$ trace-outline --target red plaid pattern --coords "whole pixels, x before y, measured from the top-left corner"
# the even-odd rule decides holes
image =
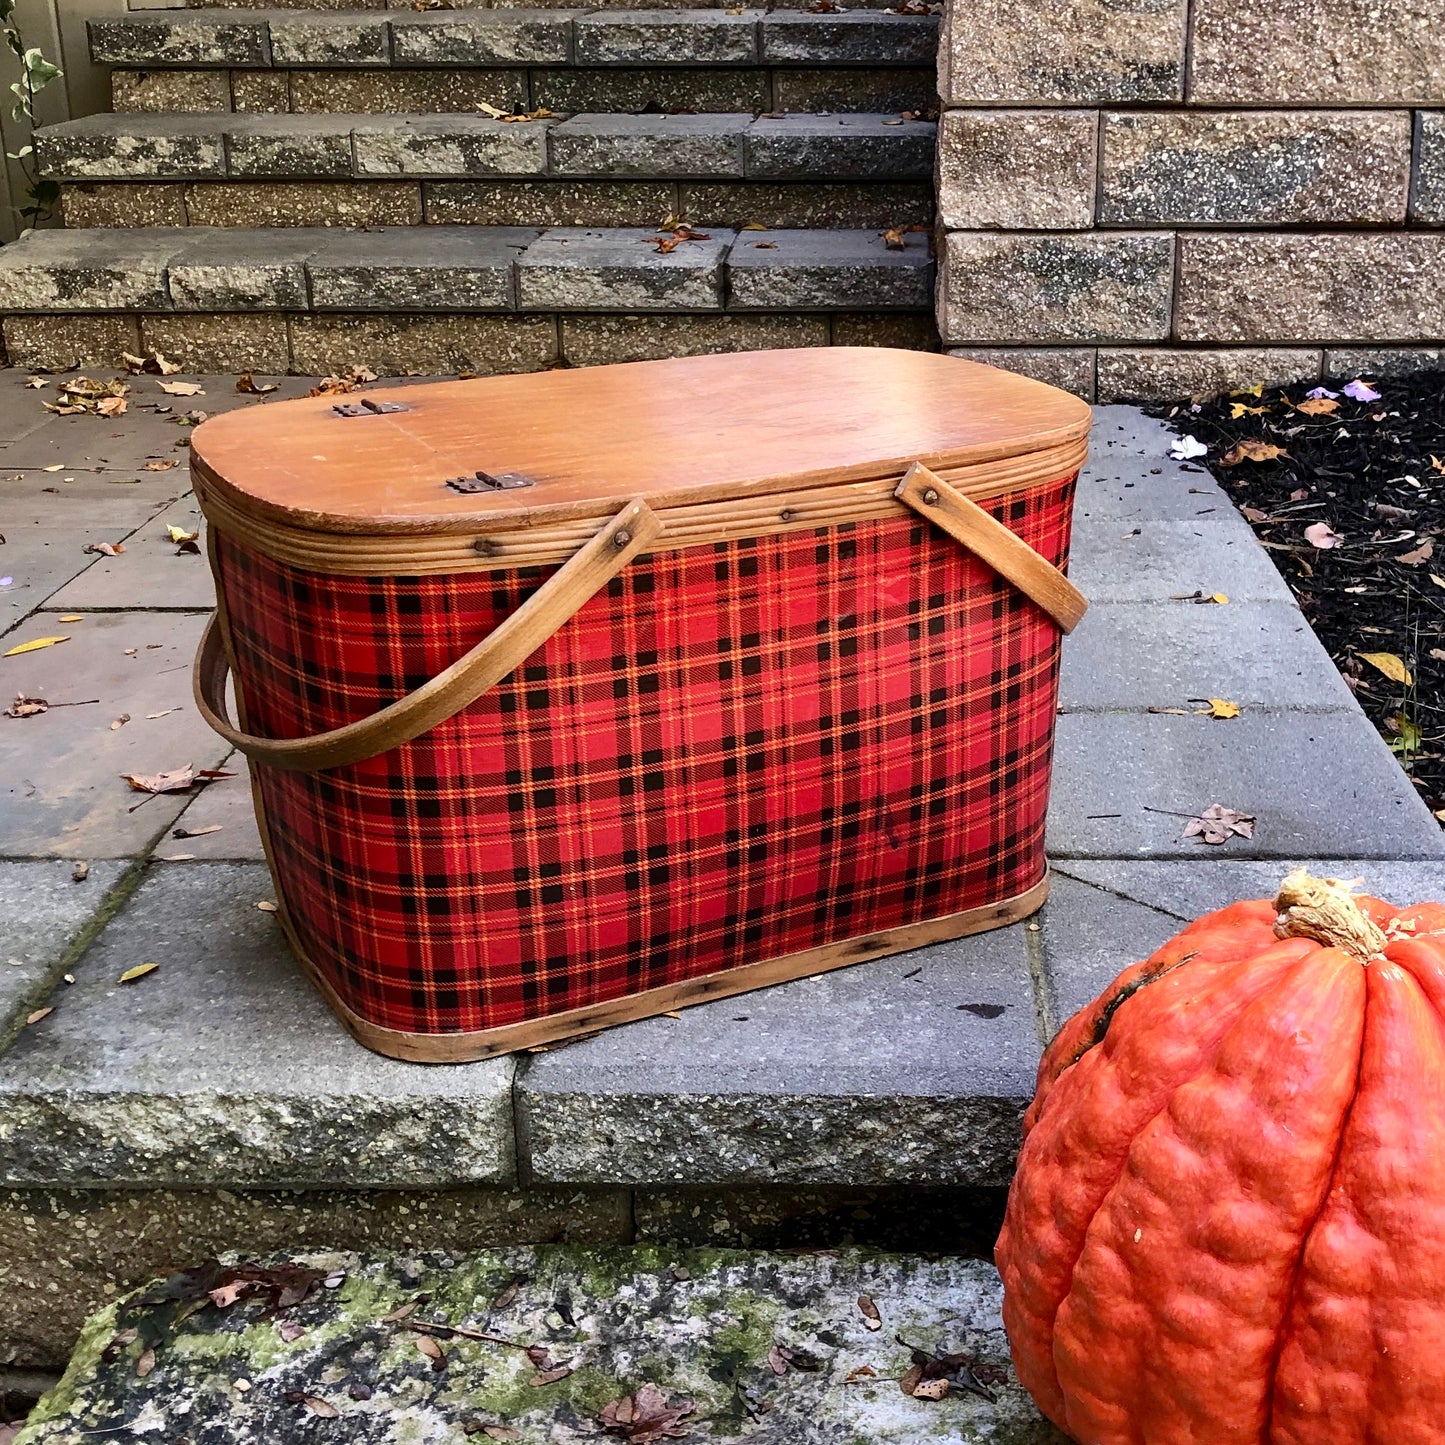
[[[312,775],[257,768],[280,892],[306,951],[349,1009],[374,1026],[427,1034],[475,1031],[590,1005],[692,977],[997,902],[1041,881],[1060,637],[1049,617],[941,532],[912,516],[900,517],[659,553],[634,562],[510,677],[452,720],[381,758]],[[353,722],[419,686],[484,637],[546,578],[544,568],[416,578],[361,578],[304,572],[218,536],[217,561],[249,728],[290,738]],[[1052,562],[1066,561],[1073,478],[999,500],[991,510]]]

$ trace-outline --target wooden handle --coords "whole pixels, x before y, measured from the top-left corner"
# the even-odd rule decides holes
[[[1065,634],[1071,632],[1086,613],[1088,602],[1067,577],[1001,522],[918,462],[908,469],[894,495],[949,534],[1048,613]]]
[[[459,712],[518,667],[663,531],[656,513],[641,499],[632,501],[580,549],[519,608],[471,650],[424,685],[368,717],[308,738],[268,739],[243,732],[232,724],[226,712],[225,687],[230,668],[223,644],[218,612],[209,620],[197,655],[193,679],[196,704],[207,723],[248,757],[266,765],[293,771],[317,771],[368,760],[415,738]]]

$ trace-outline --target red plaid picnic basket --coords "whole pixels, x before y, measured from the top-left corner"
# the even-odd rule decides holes
[[[192,437],[193,482],[206,515],[220,603],[197,660],[197,702],[213,727],[247,754],[283,925],[301,963],[361,1042],[391,1056],[431,1061],[475,1059],[1008,923],[1035,911],[1047,893],[1044,835],[1061,639],[1085,605],[1065,576],[1073,483],[1084,456],[1090,415],[1084,403],[1032,380],[936,354],[839,348],[723,355],[395,388],[267,405],[208,420]],[[235,673],[238,722],[225,712],[228,674]]]

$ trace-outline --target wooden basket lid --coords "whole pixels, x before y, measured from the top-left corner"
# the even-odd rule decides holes
[[[192,433],[192,471],[237,514],[330,533],[437,532],[525,527],[608,514],[634,496],[663,508],[901,474],[912,461],[943,467],[1021,456],[1084,437],[1091,421],[1088,405],[1067,393],[1012,373],[937,354],[892,349],[839,347],[748,352],[393,387],[265,404],[209,419]]]

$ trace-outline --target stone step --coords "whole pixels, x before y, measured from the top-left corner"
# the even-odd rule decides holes
[[[223,68],[114,69],[111,74],[112,109],[119,112],[388,113],[479,112],[485,105],[523,113],[542,108],[558,112],[831,112],[930,113],[938,107],[936,74],[932,65],[878,67],[500,67],[227,69]]]
[[[1001,1317],[1002,1287],[992,1266],[980,1260],[842,1252],[796,1256],[737,1251],[559,1247],[452,1254],[432,1249],[370,1257],[341,1252],[270,1257],[305,1288],[301,1302],[268,1309],[265,1291],[223,1308],[205,1300],[217,1277],[172,1276],[165,1303],[144,1288],[90,1319],[63,1381],[38,1407],[16,1445],[84,1445],[118,1429],[128,1439],[270,1442],[499,1439],[531,1442],[616,1438],[618,1402],[650,1387],[676,1409],[674,1428],[635,1436],[763,1445],[914,1445],[950,1441],[965,1445],[1064,1445],[1015,1380]],[[905,1396],[898,1383],[914,1361],[967,1354],[940,1398]]]
[[[570,118],[511,123],[482,115],[279,115],[223,114],[96,115],[41,128],[34,138],[41,172],[57,180],[381,179],[399,177],[462,179],[480,177],[599,179],[910,180],[932,177],[935,124],[879,114],[756,116],[746,113],[691,115],[578,114]]]
[[[140,11],[89,20],[90,52],[95,63],[144,67],[207,66],[234,68],[436,66],[604,66],[933,65],[937,43],[938,17],[855,10],[826,13],[722,8],[666,10],[582,9],[306,10],[189,9]]]
[[[0,313],[154,313],[303,312],[490,313],[928,310],[932,303],[933,267],[926,235],[905,234],[901,249],[889,248],[881,232],[827,230],[711,231],[661,254],[666,235],[642,228],[611,229],[435,226],[356,231],[337,228],[171,228],[33,232],[0,251]]]
[[[266,227],[320,226],[493,225],[612,227],[660,224],[668,216],[681,216],[702,227],[834,228],[876,230],[930,224],[934,214],[932,189],[926,182],[904,183],[845,182],[577,181],[560,180],[444,181],[410,179],[390,181],[76,182],[61,186],[64,223],[72,228],[158,226]]]

